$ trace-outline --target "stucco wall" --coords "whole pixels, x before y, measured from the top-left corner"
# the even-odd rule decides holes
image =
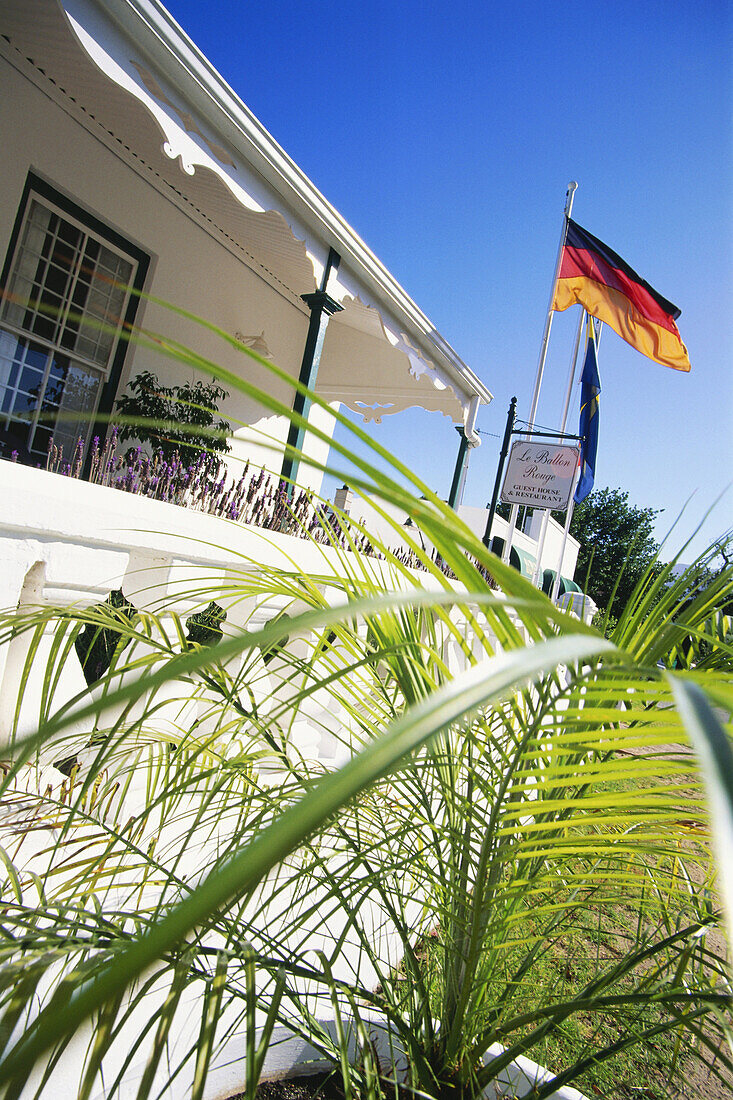
[[[550,518],[542,552],[542,569],[557,569],[563,540],[563,529],[554,519]],[[516,529],[511,543],[535,560],[537,555],[539,531],[542,520],[542,511],[536,509],[530,528],[526,531]],[[488,515],[488,509],[461,505],[459,509],[460,516],[479,537],[483,537]],[[573,537],[569,535],[564,550],[561,575],[570,579],[574,577],[579,545]],[[492,524],[492,535],[503,539],[507,537],[508,523],[496,514]]]
[[[167,197],[55,102],[1,57],[0,72],[4,103],[13,107],[3,112],[3,154],[0,164],[0,253],[5,256],[29,169],[45,179],[56,189],[151,256],[146,292],[204,318],[231,335],[256,336],[263,332],[274,361],[295,376],[299,370],[308,323],[307,308],[286,291],[279,292],[176,204],[175,196]],[[148,300],[140,305],[137,319],[146,329],[165,334],[258,385],[290,407],[293,392],[252,359],[227,345],[218,336]],[[283,440],[288,432],[286,419],[267,412],[253,400],[230,389],[230,397],[221,410],[235,426],[251,425],[275,440]],[[194,371],[143,347],[129,348],[119,390],[142,368],[153,369],[165,383],[196,377]],[[279,460],[247,443],[247,455],[277,469]],[[304,472],[300,481],[317,489],[321,479],[317,472]],[[309,437],[308,445],[319,459],[325,458],[327,447]],[[321,412],[318,426],[325,427],[329,418]]]

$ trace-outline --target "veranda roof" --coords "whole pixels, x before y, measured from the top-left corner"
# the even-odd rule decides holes
[[[473,421],[478,403],[488,403],[493,395],[466,365],[367,246],[268,133],[157,0],[36,0],[30,20],[27,0],[5,0],[0,18],[4,52],[32,64],[36,81],[63,99],[80,122],[110,144],[150,181],[210,229],[279,292],[305,311],[299,296],[317,287],[329,248],[335,248],[343,260],[329,291],[344,307],[329,325],[316,389],[374,421],[412,405],[440,411],[456,422]]]

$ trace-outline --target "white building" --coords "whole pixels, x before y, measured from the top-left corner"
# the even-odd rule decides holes
[[[207,376],[143,343],[127,342],[123,334],[129,325],[165,335],[270,394],[273,408],[234,389],[220,411],[235,427],[234,456],[285,474],[303,487],[319,492],[321,470],[281,456],[286,439],[323,464],[334,422],[328,407],[344,407],[375,421],[414,405],[440,413],[461,428],[470,445],[480,442],[474,428],[478,406],[491,400],[491,393],[448,344],[366,245],[275,142],[156,0],[5,0],[0,11],[0,66],[4,109],[0,236],[3,298],[0,307],[0,456],[44,469],[51,437],[68,463],[80,438],[87,452],[93,435],[104,440],[115,402],[138,373],[153,369],[165,386]],[[12,560],[0,602],[15,605],[32,557],[6,546],[6,559]],[[511,562],[530,575],[536,558],[534,531],[517,533]],[[542,566],[557,567],[557,532],[551,523]],[[326,404],[305,404],[290,380],[300,377]],[[10,493],[19,475],[28,494],[27,478],[0,462],[0,475]],[[288,413],[294,407],[321,435],[291,428]],[[252,347],[282,371],[277,377],[238,348]],[[485,517],[478,510],[463,509],[464,518],[481,535]],[[561,573],[572,578],[577,548],[571,540]],[[185,315],[200,316],[231,339],[230,343]],[[32,481],[43,499],[48,475],[39,473]],[[67,492],[55,476],[52,494]],[[436,418],[436,431],[449,431],[447,422]],[[20,530],[13,528],[13,547],[18,550]]]
[[[287,411],[295,405],[323,435],[290,435],[317,463],[325,460],[334,420],[318,404],[303,408],[288,378],[305,380],[327,404],[358,412],[369,422],[416,405],[437,412],[462,428],[472,446],[481,441],[473,429],[479,404],[491,401],[491,393],[448,344],[371,251],[258,122],[156,0],[5,0],[0,11],[0,66],[4,109],[0,236],[4,297],[0,311],[0,455],[44,468],[51,435],[68,462],[79,438],[104,437],[115,402],[138,372],[151,368],[166,385],[196,378],[194,370],[121,337],[127,324],[167,335],[270,393],[280,408],[270,409],[235,390],[220,411],[236,427],[235,455],[280,473],[289,426]],[[279,379],[211,332],[157,302],[202,318],[282,368]],[[300,485],[319,491],[320,470],[288,461],[281,468]],[[436,431],[449,431],[447,422],[436,418]],[[572,577],[572,553],[563,572]]]
[[[45,470],[50,436],[69,462],[80,438],[87,452],[95,435],[103,438],[116,400],[141,370],[155,370],[164,386],[196,378],[193,367],[161,353],[154,339],[127,343],[126,325],[167,336],[268,394],[270,407],[234,387],[221,412],[235,426],[235,454],[318,493],[333,423],[327,406],[343,406],[373,421],[415,405],[436,412],[436,432],[459,427],[474,446],[477,410],[492,394],[435,329],[388,271],[239,100],[156,0],[4,0],[0,6],[0,78],[3,109],[0,205],[0,515],[0,607],[90,605],[120,589],[142,611],[168,603],[181,618],[196,608],[186,591],[195,576],[225,584],[241,563],[296,566],[327,590],[342,561],[332,548],[242,523],[225,529],[218,518]],[[60,663],[49,698],[36,667],[26,668],[30,640],[21,634],[0,650],[0,743],[38,728],[39,703],[53,710],[86,689],[73,645]],[[298,728],[299,750],[331,766],[338,762],[337,710],[314,697]],[[150,723],[154,736],[206,717],[206,692],[190,693],[188,683],[163,699]],[[228,606],[227,630],[258,626],[283,610],[282,602]],[[531,576],[537,552],[536,529],[515,533],[512,563]],[[223,1090],[237,1082],[239,1047],[212,1086]],[[352,512],[379,536],[380,516],[359,500]],[[308,383],[325,404],[297,405],[296,379]],[[460,514],[480,536],[487,520],[484,509],[462,509]],[[557,563],[560,531],[551,523],[546,543],[546,564]],[[315,431],[292,436],[288,412],[296,408]],[[281,465],[287,440],[315,462]],[[571,539],[562,573],[571,578],[578,546]],[[63,776],[51,755],[48,782],[59,784]],[[16,708],[17,688],[27,674],[25,704]],[[39,644],[39,664],[52,652],[50,638]],[[264,363],[242,353],[241,344],[260,352]],[[199,324],[188,315],[204,318],[227,338]],[[506,524],[497,518],[493,534],[504,536]],[[70,1074],[82,1063],[71,1049]],[[398,531],[408,513],[393,516]]]
[[[374,419],[418,404],[471,428],[479,403],[489,403],[492,394],[438,333],[388,271],[264,129],[156,0],[35,0],[5,0],[0,15],[4,115],[0,231],[4,285],[10,294],[2,307],[3,344],[0,374],[3,448],[44,464],[50,432],[70,449],[79,435],[92,436],[91,413],[109,414],[130,378],[151,365],[151,352],[92,329],[101,317],[135,323],[155,332],[171,332],[173,317],[153,301],[123,295],[110,278],[203,318],[272,359],[289,376],[298,378],[312,316],[321,314],[325,335],[320,364],[306,364],[306,375],[321,396]],[[181,316],[175,319],[176,339],[238,374],[244,371],[290,408],[295,395],[286,378],[279,382]],[[262,435],[284,443],[289,423],[238,393],[222,411],[237,426],[241,449],[255,458]],[[62,320],[67,310],[90,315],[91,327],[76,332]],[[37,420],[43,404],[65,415],[64,427]],[[165,384],[180,367],[158,359],[154,367]],[[300,480],[317,489],[320,478],[314,471],[299,471]],[[312,407],[312,422],[330,431],[328,416]],[[323,460],[326,444],[310,438],[307,448]],[[42,314],[45,307],[60,314],[59,324]],[[67,418],[78,409],[78,424]]]

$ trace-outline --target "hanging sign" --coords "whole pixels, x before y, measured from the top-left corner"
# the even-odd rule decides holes
[[[565,511],[568,507],[576,470],[579,463],[579,446],[573,446],[515,441],[512,446],[501,491],[501,499],[504,503],[525,505],[535,508]]]

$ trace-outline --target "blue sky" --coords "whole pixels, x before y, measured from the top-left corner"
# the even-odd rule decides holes
[[[484,505],[490,497],[509,399],[518,395],[520,417],[528,414],[568,181],[578,180],[573,216],[683,310],[678,324],[693,366],[686,376],[641,357],[606,328],[598,359],[603,387],[596,486],[623,487],[634,504],[664,509],[657,528],[660,539],[691,495],[681,529],[689,533],[733,477],[733,276],[731,260],[733,238],[731,92],[733,28],[729,6],[711,0],[568,5],[522,2],[382,0],[248,3],[232,0],[169,0],[169,10],[257,116],[376,253],[496,397],[478,416],[484,443],[472,456],[464,502]],[[447,419],[417,411],[388,418],[373,430],[379,441],[410,461],[433,489],[447,496],[458,440]],[[551,428],[559,424],[576,319],[572,310],[555,318],[538,420]],[[695,542],[695,549],[733,523],[733,492],[728,492]]]

